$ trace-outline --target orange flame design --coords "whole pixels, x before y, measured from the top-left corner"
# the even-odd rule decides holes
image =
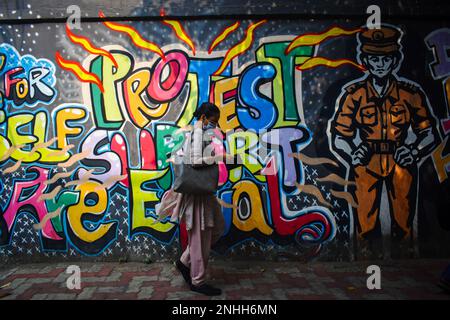
[[[285,51],[285,54],[289,54],[292,50],[300,46],[310,46],[319,44],[329,38],[335,37],[343,35],[351,35],[356,33],[362,30],[361,28],[353,30],[346,30],[339,27],[333,27],[322,33],[315,33],[300,35],[293,39]]]
[[[125,25],[117,23],[110,22],[105,20],[106,21],[102,21],[103,24],[112,30],[124,33],[128,35],[134,44],[139,47],[153,52],[157,54],[162,58],[165,59],[165,56],[161,48],[154,43],[144,39],[138,32],[137,30],[130,26]],[[99,13],[99,17],[106,18],[102,11],[100,9]]]
[[[80,81],[85,82],[93,83],[97,85],[102,93],[104,92],[104,89],[102,84],[98,76],[85,70],[79,63],[72,61],[66,60],[62,58],[59,52],[55,52],[57,53],[55,55],[57,64],[63,69],[70,71],[77,77]]]
[[[232,25],[225,28],[214,40],[210,46],[208,52],[208,54],[212,54],[211,53],[217,46],[220,43],[224,40],[225,40],[228,35],[234,31],[240,26],[240,22],[238,21]]]
[[[362,71],[363,71],[367,70],[363,66],[351,60],[347,59],[343,59],[333,60],[321,57],[314,57],[307,60],[302,64],[296,66],[296,69],[302,71],[306,70],[311,69],[318,66],[324,66],[332,68],[336,68],[340,66],[345,64],[349,64],[356,67],[357,68]]]
[[[76,35],[72,32],[68,26],[67,24],[66,27],[66,32],[69,38],[73,43],[81,45],[84,49],[90,53],[108,57],[113,63],[116,68],[118,67],[117,63],[115,59],[111,53],[106,50],[96,47],[90,42],[88,38],[80,35]]]
[[[195,46],[193,42],[189,36],[187,34],[183,27],[179,21],[171,20],[163,20],[162,22],[170,27],[175,33],[175,35],[189,46],[193,53],[194,56],[195,54]]]
[[[227,52],[222,63],[218,69],[217,69],[213,75],[218,75],[223,72],[228,64],[236,57],[240,55],[249,49],[254,39],[253,35],[254,29],[268,21],[266,20],[262,20],[258,22],[249,26],[246,31],[246,35],[244,39],[239,43],[234,46],[230,49]]]

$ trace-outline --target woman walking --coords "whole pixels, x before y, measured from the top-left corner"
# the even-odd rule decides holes
[[[221,294],[221,290],[207,284],[205,279],[211,245],[215,243],[222,235],[224,230],[224,220],[219,202],[214,194],[201,194],[179,193],[171,189],[165,193],[156,209],[159,221],[165,217],[171,216],[171,221],[177,221],[177,219],[184,219],[188,235],[188,244],[180,259],[176,261],[176,265],[185,280],[192,290],[209,296]],[[212,103],[203,103],[193,115],[197,120],[193,128],[188,131],[185,144],[183,148],[184,156],[194,168],[206,165],[217,165],[217,161],[224,161],[232,159],[231,155],[221,155],[211,152],[209,156],[204,156],[204,150],[209,147],[212,141],[212,137],[206,133],[217,127],[220,115],[220,109]]]

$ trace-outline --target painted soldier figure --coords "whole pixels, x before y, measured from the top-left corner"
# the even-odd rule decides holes
[[[360,63],[367,69],[366,76],[346,86],[337,101],[335,114],[330,124],[331,137],[333,150],[349,164],[355,178],[355,199],[358,205],[355,209],[355,220],[358,243],[358,253],[364,258],[382,258],[380,212],[381,198],[384,184],[387,192],[391,222],[391,247],[393,257],[408,256],[412,255],[412,224],[416,208],[417,192],[417,178],[418,162],[435,147],[436,125],[426,95],[417,84],[397,77],[396,73],[403,59],[400,42],[401,32],[393,27],[384,26],[380,29],[366,29],[358,34],[359,45],[358,50]]]

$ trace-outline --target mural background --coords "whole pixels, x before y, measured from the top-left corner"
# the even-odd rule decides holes
[[[50,0],[39,6],[32,2],[17,2],[3,7],[0,25],[0,52],[5,54],[4,67],[0,69],[3,117],[0,126],[1,135],[6,138],[14,128],[14,122],[7,122],[13,115],[30,114],[30,119],[19,116],[18,121],[33,121],[33,125],[21,129],[22,134],[43,132],[42,143],[54,137],[59,127],[69,132],[72,125],[80,128],[65,144],[55,143],[49,147],[55,151],[70,143],[75,145],[67,154],[45,164],[45,151],[38,150],[38,160],[24,160],[15,172],[1,174],[0,201],[1,208],[0,259],[5,262],[18,259],[78,259],[97,257],[105,260],[126,258],[159,260],[171,259],[178,254],[183,243],[183,234],[178,226],[166,222],[153,227],[152,208],[171,183],[167,176],[161,180],[157,178],[167,166],[161,165],[156,160],[164,160],[166,125],[188,124],[191,118],[181,116],[187,108],[192,86],[185,86],[170,102],[163,116],[154,117],[142,129],[127,119],[119,128],[101,129],[93,113],[93,93],[101,96],[95,84],[80,81],[75,75],[58,64],[55,57],[57,51],[67,61],[80,62],[86,70],[93,71],[92,60],[96,57],[70,40],[65,28],[65,2],[54,6]],[[269,187],[268,181],[254,173],[261,168],[248,167],[236,181],[228,181],[219,192],[223,200],[230,202],[234,186],[244,181],[245,199],[242,205],[252,203],[247,217],[238,216],[235,210],[223,208],[229,223],[225,234],[214,249],[216,256],[228,258],[266,258],[285,257],[299,259],[347,260],[355,258],[352,211],[346,200],[331,194],[331,190],[344,191],[343,185],[320,179],[332,173],[344,177],[345,168],[331,153],[326,128],[335,111],[336,100],[345,84],[365,74],[350,63],[337,67],[319,66],[300,72],[291,64],[288,68],[275,68],[284,75],[270,90],[270,81],[260,89],[270,97],[260,99],[272,104],[282,118],[283,110],[276,97],[283,90],[285,107],[297,117],[293,123],[280,118],[268,128],[272,130],[278,129],[282,136],[299,138],[291,145],[293,150],[314,159],[326,158],[337,164],[311,165],[286,156],[288,152],[277,152],[277,160],[296,173],[294,180],[301,185],[314,185],[331,206],[327,207],[316,196],[297,190],[291,179],[284,177],[285,186]],[[285,48],[296,36],[313,33],[322,33],[334,26],[350,31],[365,25],[364,7],[349,9],[349,18],[322,10],[330,8],[326,1],[307,4],[318,9],[316,15],[305,15],[301,8],[290,3],[249,3],[241,8],[234,2],[199,2],[192,6],[177,1],[144,3],[145,11],[139,4],[104,1],[96,8],[83,2],[79,3],[83,19],[80,30],[72,30],[74,34],[86,37],[97,47],[109,50],[126,50],[133,61],[135,71],[139,63],[150,68],[156,64],[157,54],[136,46],[126,34],[111,30],[98,19],[98,10],[103,10],[106,16],[122,16],[118,23],[133,27],[141,37],[156,44],[166,53],[173,49],[185,51],[192,69],[193,63],[217,59],[212,69],[216,70],[227,51],[246,37],[246,30],[253,23],[268,20],[254,29],[254,38],[247,50],[229,64],[222,75],[242,80],[243,69],[261,62],[257,57],[258,48],[282,41]],[[410,16],[397,14],[389,4],[385,4],[391,15],[383,21],[393,24],[404,32],[402,40],[404,59],[398,74],[421,85],[428,97],[435,116],[443,121],[449,118],[448,89],[444,86],[449,73],[433,75],[430,68],[437,59],[436,52],[427,47],[426,39],[432,33],[441,30],[443,35],[435,42],[445,48],[449,43],[448,19],[437,17],[432,20],[427,19],[427,6],[421,20],[414,19],[418,7],[411,8]],[[441,257],[450,255],[448,179],[440,181],[433,158],[429,157],[422,164],[419,173],[418,209],[414,219],[414,246],[417,257]],[[36,60],[29,62],[32,67],[44,67],[52,73],[42,81],[54,91],[50,96],[36,96],[25,103],[17,97],[8,98],[5,72],[20,65],[28,71],[24,56]],[[357,37],[353,34],[333,37],[314,46],[297,48],[303,62],[313,56],[356,61]],[[108,166],[104,160],[109,158],[112,164],[120,163],[118,170],[114,165],[92,184],[64,187],[64,183],[79,179],[89,169]],[[183,16],[174,20],[180,22],[196,49],[195,56],[188,44],[180,39],[170,27],[162,23],[161,14]],[[66,169],[57,165],[73,155],[94,146],[92,139],[102,145],[97,154]],[[241,25],[219,44],[213,56],[208,54],[208,48],[220,32],[238,21]],[[126,179],[115,182],[96,196],[88,193],[111,175],[129,174]],[[48,212],[53,212],[62,207],[60,216],[48,221],[43,230],[34,230],[33,224],[39,223]],[[382,200],[381,224],[383,235],[387,238],[389,217],[386,200]],[[45,190],[44,182],[56,173],[75,170],[71,176],[61,179]],[[54,198],[43,201],[36,200],[43,193],[49,193],[59,185],[65,189]],[[1,163],[2,170],[15,165],[20,157],[13,154]],[[316,224],[302,223],[311,208],[318,212]],[[84,210],[95,214],[82,216],[83,206],[81,195],[88,197],[84,205],[97,205],[97,210]],[[197,104],[208,95],[207,84],[199,84]],[[127,152],[121,154],[118,139],[117,133],[126,141]],[[114,99],[122,99],[121,91],[109,96],[107,106],[114,105]],[[66,109],[70,109],[71,122],[67,127],[62,121]],[[252,100],[235,94],[235,103],[241,105]],[[295,236],[299,228],[308,228],[305,232],[313,238]],[[17,185],[22,181],[31,182],[21,194]],[[138,179],[153,181],[149,186],[137,185]],[[239,126],[252,128],[253,124],[240,119]],[[388,258],[390,249],[387,240],[382,248]],[[132,203],[149,207],[133,211]],[[442,156],[448,154],[449,146],[444,143]],[[49,170],[48,176],[42,171],[37,177],[33,170]],[[446,134],[443,124],[439,129],[444,141]],[[144,132],[151,133],[152,141],[141,136]],[[47,111],[47,127],[40,118]],[[30,153],[35,143],[31,142],[26,150]],[[62,109],[60,118],[56,121],[56,111]],[[113,116],[111,109],[105,108],[105,114]],[[2,154],[6,154],[9,145],[5,144]],[[240,14],[236,19],[225,15]],[[279,14],[271,16],[255,16],[262,14]],[[150,195],[147,190],[158,190]],[[445,70],[450,68],[441,61]],[[121,111],[126,114],[120,100]]]

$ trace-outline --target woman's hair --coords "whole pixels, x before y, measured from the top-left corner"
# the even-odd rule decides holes
[[[217,106],[212,103],[206,102],[205,102],[201,104],[201,105],[193,114],[196,119],[198,119],[203,115],[207,116],[205,117],[208,118],[209,118],[215,115],[220,115],[220,110]]]

